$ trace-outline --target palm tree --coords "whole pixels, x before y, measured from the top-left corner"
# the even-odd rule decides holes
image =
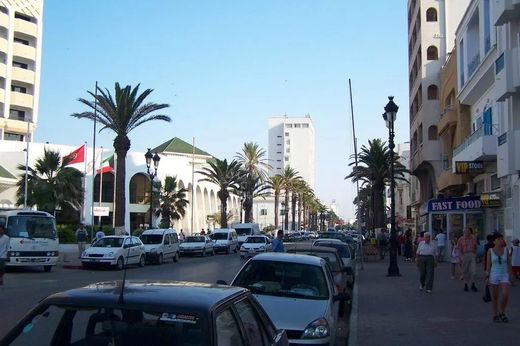
[[[119,83],[115,83],[115,91],[113,96],[108,89],[102,90],[99,86],[96,94],[89,91],[87,92],[96,100],[94,101],[79,98],[78,101],[82,103],[92,110],[80,113],[74,113],[70,115],[80,119],[88,119],[94,121],[98,121],[102,126],[100,130],[108,129],[113,131],[116,135],[113,144],[115,150],[116,156],[115,199],[115,208],[114,212],[115,226],[120,228],[125,226],[126,166],[126,155],[130,148],[131,144],[128,134],[134,129],[147,122],[157,120],[171,122],[170,116],[159,114],[151,114],[170,106],[167,104],[159,104],[151,102],[145,103],[145,99],[152,93],[153,89],[147,89],[143,92],[139,94],[139,90],[140,84],[133,88],[129,85],[123,88],[121,88]]]
[[[250,175],[257,176],[264,182],[267,178],[267,172],[271,167],[267,162],[265,150],[260,148],[258,144],[251,142],[247,142],[249,143],[244,143],[244,147],[242,148],[242,152],[237,152],[235,158],[243,167]]]
[[[356,228],[359,229],[361,228],[360,222],[365,224],[368,229],[372,229],[371,222],[370,224],[372,211],[370,202],[371,188],[370,184],[366,184],[359,189],[359,194],[355,197],[353,202],[356,207]]]
[[[28,194],[27,199],[27,205],[31,207],[36,205],[39,210],[48,212],[52,214],[59,208],[63,210],[77,210],[81,209],[84,197],[84,193],[82,183],[83,174],[76,169],[70,167],[66,167],[72,159],[66,157],[62,159],[59,152],[45,148],[43,156],[36,160],[34,168],[27,166],[27,190]],[[17,205],[24,205],[25,181],[25,173],[23,173],[17,183]],[[22,165],[18,165],[18,169],[22,171],[26,171],[26,166]]]
[[[278,175],[273,176],[268,179],[268,183],[270,187],[273,191],[274,197],[274,201],[275,227],[277,228],[279,224],[279,200],[281,191],[284,189],[284,180],[282,176],[278,174]]]
[[[214,162],[208,160],[209,167],[203,167],[198,173],[206,177],[198,180],[201,182],[203,181],[212,183],[219,186],[219,190],[217,195],[221,203],[221,215],[220,219],[222,228],[227,228],[228,223],[227,216],[227,201],[230,195],[230,192],[237,190],[239,181],[241,174],[241,164],[234,160],[228,164],[227,159],[221,160],[215,158]]]
[[[222,224],[221,219],[222,216],[221,213],[217,213],[219,212],[212,214],[213,218],[213,222],[217,224]],[[234,216],[232,213],[228,213],[226,218],[226,222],[228,222],[232,220]]]
[[[303,179],[297,174],[299,173],[289,166],[286,166],[282,174],[284,184],[285,194],[285,213],[287,213],[289,206],[289,199],[291,190],[293,185],[296,180],[301,179]],[[288,217],[285,217],[285,220],[284,229],[288,230],[288,226],[289,222]]]
[[[236,194],[241,197],[243,201],[242,206],[245,214],[244,221],[246,223],[252,222],[253,218],[253,202],[255,198],[260,197],[265,199],[269,194],[269,185],[262,181],[259,176],[254,176],[250,174],[245,171],[242,171],[241,177],[240,177],[237,190],[233,191]]]
[[[189,201],[186,199],[187,189],[178,187],[178,183],[176,178],[171,176],[167,176],[164,182],[164,186],[159,187],[160,195],[159,193],[160,207],[156,212],[156,216],[161,216],[160,228],[170,228],[173,220],[179,220],[185,216],[186,211]]]

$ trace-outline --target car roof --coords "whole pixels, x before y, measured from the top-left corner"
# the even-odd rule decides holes
[[[299,251],[320,252],[324,252],[337,253],[338,249],[330,247],[314,246],[310,244],[288,244],[286,247],[285,245],[286,251]]]
[[[344,244],[340,239],[326,238],[319,238],[314,241],[314,242],[327,243],[333,243]]]
[[[136,236],[122,235],[108,235],[110,236],[106,236],[101,239],[110,238],[117,238],[117,239],[121,238],[125,239],[124,238],[134,237]]]
[[[170,232],[175,233],[177,232],[173,229],[147,229],[149,230],[145,230],[141,235],[157,235],[157,234],[161,235],[165,233],[166,232]]]
[[[179,310],[206,311],[235,295],[246,294],[247,290],[243,288],[224,285],[211,284],[196,282],[174,281],[126,281],[124,285],[123,302],[119,301],[122,285],[122,280],[95,283],[79,288],[69,290],[51,295],[45,299],[45,303],[61,305],[94,306],[98,305],[109,306],[117,306],[131,308],[137,307],[162,311],[169,308]]]
[[[311,256],[307,255],[286,253],[270,252],[272,253],[262,253],[255,256],[250,259],[250,261],[272,261],[294,263],[312,265],[317,266],[321,266],[324,261],[323,259],[315,256]]]
[[[235,229],[233,228],[217,228],[213,230],[213,233],[218,233],[220,232],[225,233],[223,232],[229,233],[227,232],[235,231]]]

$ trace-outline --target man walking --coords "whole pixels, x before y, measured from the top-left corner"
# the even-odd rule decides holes
[[[430,233],[425,233],[424,239],[418,246],[416,254],[416,262],[420,272],[420,288],[421,292],[425,287],[427,293],[432,293],[433,284],[434,278],[434,269],[436,265],[436,259],[437,251],[436,247],[431,241],[431,237]]]
[[[87,236],[88,234],[86,229],[83,223],[80,223],[78,228],[75,233],[76,239],[78,245],[79,257],[81,257],[81,256],[85,250],[86,240],[87,242]]]
[[[477,292],[478,290],[475,285],[474,278],[475,280],[476,263],[477,239],[472,233],[469,227],[465,227],[463,236],[459,238],[458,242],[458,246],[462,255],[462,260],[464,283],[464,291],[469,291],[468,284],[471,280],[471,291]]]
[[[378,248],[379,248],[380,259],[383,260],[385,256],[386,250],[387,252],[388,242],[388,238],[386,234],[385,229],[381,229],[381,230],[377,237]]]
[[[3,224],[0,224],[0,285],[3,285],[3,279],[5,268],[6,262],[8,258],[7,255],[9,248],[9,243],[10,239],[5,233],[5,229]]]
[[[446,235],[444,234],[442,228],[436,236],[435,239],[437,243],[438,262],[442,262],[444,258],[445,254],[446,242]]]
[[[284,234],[283,230],[278,230],[277,232],[277,236],[272,242],[272,251],[275,252],[285,252],[283,241],[283,238]]]

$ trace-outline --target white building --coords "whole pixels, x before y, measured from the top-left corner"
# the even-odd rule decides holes
[[[177,230],[183,229],[186,234],[199,232],[203,229],[219,227],[208,221],[208,216],[220,211],[220,201],[217,196],[218,186],[207,182],[198,182],[202,177],[197,171],[206,166],[211,155],[197,148],[193,156],[193,146],[175,137],[151,150],[157,152],[161,158],[159,166],[157,179],[164,181],[166,176],[177,176],[179,187],[183,187],[189,190],[186,197],[190,202],[184,218],[173,224]],[[129,151],[126,161],[126,206],[125,227],[128,232],[137,229],[141,224],[146,225],[149,219],[149,210],[150,182],[145,163],[144,152]],[[99,198],[100,190],[101,174],[96,174],[93,185],[92,176],[92,148],[86,148],[86,155],[87,164],[80,164],[73,166],[82,172],[86,171],[85,196],[85,208],[82,217],[87,224],[91,224],[92,220],[91,206],[107,207],[109,211],[109,216],[101,218],[104,225],[111,225],[114,208],[114,173],[102,174],[101,203]],[[16,196],[16,183],[22,173],[16,166],[25,164],[25,154],[26,142],[0,141],[0,207],[6,208],[15,206]],[[36,160],[41,157],[45,148],[59,151],[64,156],[78,148],[68,145],[30,143],[28,159],[29,166],[33,167]],[[228,201],[228,211],[232,212],[234,216],[230,223],[238,222],[239,199],[232,195]],[[105,158],[113,153],[113,149],[104,149],[103,155],[100,148],[96,148],[96,156]],[[194,167],[195,175],[192,181],[192,167]],[[159,220],[154,217],[154,224],[158,224]],[[94,223],[99,223],[96,216]]]
[[[0,0],[0,140],[25,141],[27,136],[29,141],[32,141],[32,135],[37,126],[40,79],[41,53],[42,47],[42,22],[43,0]]]

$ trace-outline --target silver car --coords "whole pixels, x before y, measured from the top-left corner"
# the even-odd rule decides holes
[[[278,328],[285,329],[291,344],[318,345],[334,345],[338,323],[338,315],[340,302],[349,300],[350,296],[346,293],[337,293],[332,274],[325,260],[319,257],[304,255],[281,253],[267,253],[257,255],[246,262],[232,282],[232,285],[247,288],[253,293]]]

